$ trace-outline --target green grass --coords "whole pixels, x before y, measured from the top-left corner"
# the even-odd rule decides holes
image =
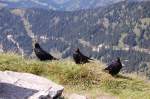
[[[106,73],[102,71],[105,65],[101,62],[93,62],[83,65],[77,65],[73,62],[70,60],[65,60],[55,61],[49,62],[51,61],[42,62],[32,59],[26,59],[22,58],[18,55],[10,53],[6,53],[4,54],[0,54],[0,70],[3,71],[8,70],[20,72],[26,72],[31,73],[45,77],[52,80],[57,83],[62,84],[65,88],[65,92],[63,92],[67,94],[70,93],[77,93],[85,95],[89,95],[90,99],[94,99],[98,96],[103,95],[108,95],[115,96],[121,99],[150,99],[150,84],[149,82],[133,76],[125,76],[125,74],[119,75],[117,77],[113,77]]]

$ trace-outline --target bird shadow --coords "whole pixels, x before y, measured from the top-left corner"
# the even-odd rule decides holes
[[[117,75],[113,77],[117,78],[124,79],[130,80],[134,80],[132,78],[125,76],[121,75]]]

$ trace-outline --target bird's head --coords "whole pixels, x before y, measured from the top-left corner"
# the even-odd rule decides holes
[[[76,53],[80,52],[79,48],[75,48],[71,51],[76,52],[78,52]]]
[[[80,52],[79,48],[78,48],[74,51],[79,52]]]
[[[40,47],[39,43],[35,43],[35,48],[40,48]]]
[[[116,60],[118,61],[116,62],[121,62],[119,57],[118,56]]]

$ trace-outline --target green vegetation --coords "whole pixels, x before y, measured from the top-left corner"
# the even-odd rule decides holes
[[[65,94],[71,93],[75,93],[74,92],[83,94],[87,95],[91,98],[89,99],[94,99],[98,96],[103,95],[109,95],[118,97],[121,99],[149,99],[150,95],[150,86],[149,82],[147,82],[138,78],[131,76],[118,75],[117,77],[113,77],[106,73],[102,71],[102,67],[103,69],[105,64],[104,64],[100,62],[92,62],[88,64],[82,65],[77,65],[73,62],[70,60],[53,61],[41,62],[37,60],[31,60],[22,58],[18,55],[10,53],[6,53],[8,54],[0,54],[0,69],[1,71],[8,70],[20,72],[27,72],[46,77],[58,83],[63,85],[65,88]]]

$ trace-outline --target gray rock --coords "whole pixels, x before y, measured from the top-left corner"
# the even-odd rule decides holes
[[[58,85],[51,81],[42,77],[37,76],[32,74],[26,73],[21,73],[9,71],[1,72],[0,70],[0,99],[55,99],[56,97],[60,97],[64,89],[64,87],[60,85]]]

